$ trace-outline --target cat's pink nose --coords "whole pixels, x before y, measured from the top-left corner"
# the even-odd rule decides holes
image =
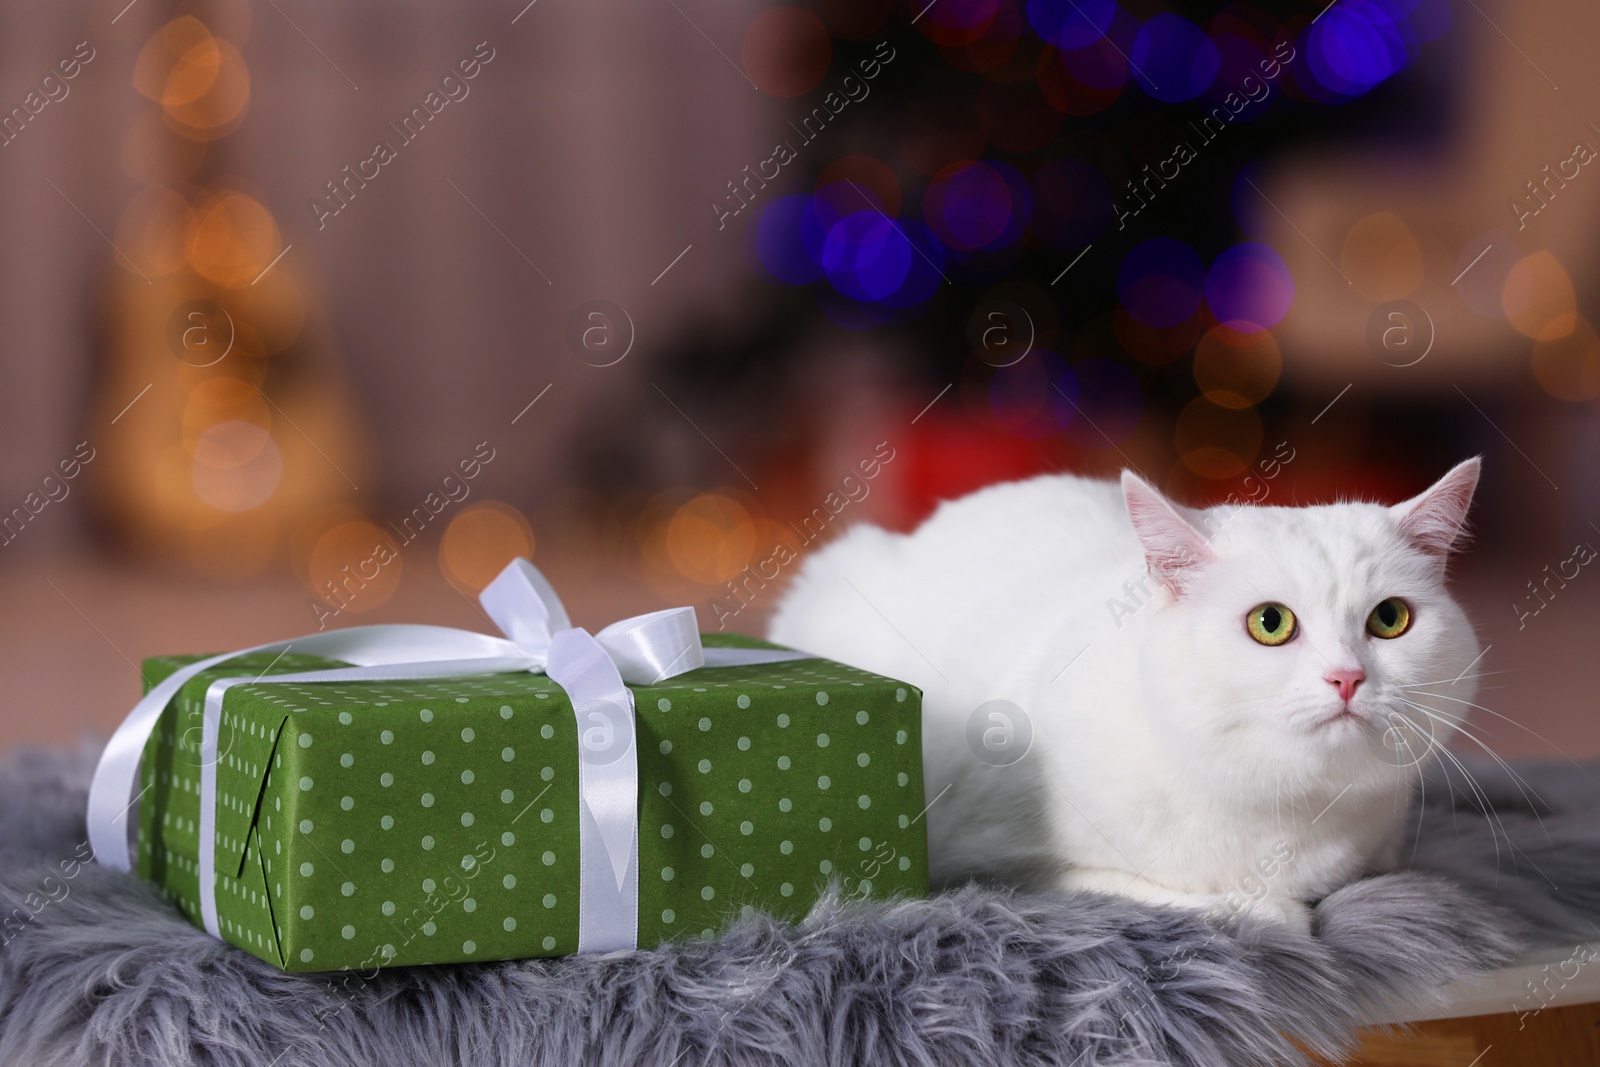
[[[1366,677],[1364,672],[1361,668],[1332,669],[1324,676],[1327,681],[1338,688],[1343,702],[1349,704],[1358,686]]]

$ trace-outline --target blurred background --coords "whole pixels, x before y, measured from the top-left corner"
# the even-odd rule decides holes
[[[1139,470],[1183,501],[1300,504],[1353,496],[1400,500],[1470,453],[1486,456],[1474,544],[1456,574],[1487,649],[1479,735],[1506,756],[1599,757],[1600,579],[1585,570],[1600,543],[1600,347],[1593,316],[1600,226],[1598,8],[1565,0],[1359,0],[1201,4],[1098,0],[651,0],[414,0],[5,3],[0,10],[0,672],[0,745],[104,736],[137,697],[142,656],[240,647],[331,626],[410,620],[487,629],[473,597],[510,557],[528,554],[552,577],[580,625],[673,604],[694,604],[704,628],[758,633],[798,560],[853,521],[909,529],[945,498],[1037,472]]]

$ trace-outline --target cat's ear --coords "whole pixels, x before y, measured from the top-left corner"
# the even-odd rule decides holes
[[[1214,558],[1204,535],[1185,519],[1165,496],[1131,471],[1123,470],[1121,477],[1121,485],[1128,513],[1136,536],[1142,546],[1150,574],[1159,580],[1174,597],[1180,596],[1196,569]]]
[[[1442,559],[1448,555],[1461,535],[1479,478],[1480,458],[1474,457],[1457,465],[1432,486],[1414,498],[1393,506],[1389,510],[1404,538],[1418,550]]]

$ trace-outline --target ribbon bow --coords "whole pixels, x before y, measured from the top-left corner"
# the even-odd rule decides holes
[[[218,736],[226,690],[240,684],[419,680],[523,671],[546,674],[569,695],[579,729],[580,855],[579,952],[636,948],[638,891],[637,776],[633,696],[627,684],[648,685],[700,668],[779,662],[810,657],[797,651],[702,647],[692,607],[671,608],[623,619],[594,634],[574,626],[548,579],[526,559],[516,559],[480,593],[479,603],[505,636],[427,625],[379,625],[324,632],[209,657],[181,668],[152,688],[134,707],[106,745],[90,787],[87,818],[90,842],[99,863],[125,871],[131,869],[126,818],[141,756],[162,712],[191,677],[240,655],[294,650],[346,661],[350,667],[257,677],[232,677],[215,680],[207,689],[202,722],[199,873],[202,919],[207,932],[220,937],[215,891]]]

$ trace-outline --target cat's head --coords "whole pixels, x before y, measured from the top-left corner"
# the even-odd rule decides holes
[[[1355,786],[1381,789],[1409,779],[1451,739],[1477,693],[1474,671],[1479,648],[1467,618],[1446,588],[1446,564],[1460,537],[1479,475],[1477,458],[1461,463],[1421,495],[1399,504],[1348,503],[1303,507],[1225,507],[1198,512],[1177,506],[1127,471],[1121,480],[1130,518],[1158,591],[1148,609],[1140,666],[1147,707],[1158,742],[1171,746],[1177,765],[1236,797]]]

